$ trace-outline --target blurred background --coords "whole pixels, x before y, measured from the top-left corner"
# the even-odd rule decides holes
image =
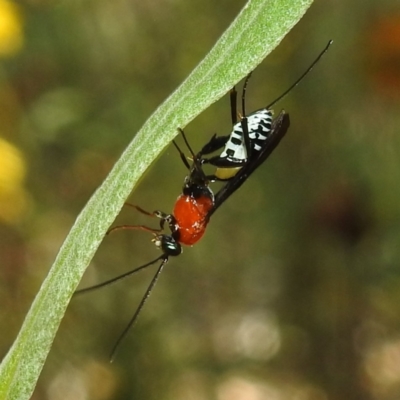
[[[32,399],[57,400],[157,399],[162,400],[396,400],[400,398],[400,6],[397,0],[329,0],[316,3],[282,43],[254,72],[248,88],[248,111],[267,105],[297,79],[331,38],[335,44],[307,78],[274,108],[288,110],[292,123],[288,134],[271,157],[214,216],[202,241],[168,264],[138,322],[122,346],[113,365],[108,363],[108,354],[133,313],[154,272],[154,267],[114,286],[72,300]],[[4,356],[15,337],[30,305],[75,218],[148,116],[185,78],[201,60],[244,5],[244,0],[139,1],[135,0],[90,0],[76,1],[28,0],[24,2],[0,1],[0,325],[0,354]],[[83,286],[94,284],[150,261],[159,255],[146,232],[125,231],[106,237],[84,278]],[[129,200],[150,210],[170,212],[187,173],[172,145],[153,165]],[[198,150],[214,132],[226,135],[230,129],[229,99],[226,95],[185,128],[193,148]],[[123,209],[115,224],[157,224],[131,209]]]

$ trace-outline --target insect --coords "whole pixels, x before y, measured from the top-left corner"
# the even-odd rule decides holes
[[[111,228],[106,234],[123,229],[149,231],[153,236],[152,240],[162,253],[159,257],[139,267],[114,278],[93,286],[76,291],[75,294],[82,294],[114,283],[154,264],[161,262],[137,308],[126,327],[117,340],[110,355],[110,361],[113,361],[117,350],[130,329],[136,321],[160,275],[170,257],[179,256],[182,252],[182,245],[191,246],[198,242],[204,234],[211,217],[214,213],[248,178],[270,155],[277,146],[288,130],[290,123],[289,115],[283,109],[274,120],[271,107],[289,93],[311,70],[327,50],[332,42],[331,40],[326,47],[309,67],[293,85],[269,105],[248,115],[245,110],[245,99],[247,86],[250,75],[246,78],[242,91],[242,110],[240,115],[237,111],[237,93],[234,87],[230,93],[231,116],[233,129],[230,135],[224,136],[214,135],[211,139],[198,153],[194,153],[190,146],[182,129],[179,130],[190,153],[191,159],[191,164],[174,140],[173,143],[189,172],[184,181],[182,192],[177,198],[172,214],[167,214],[161,211],[148,212],[136,205],[126,203],[126,205],[136,209],[140,213],[160,219],[159,228],[153,228],[142,225],[122,225]],[[209,184],[215,181],[223,181],[223,185],[215,196]],[[207,175],[203,168],[204,164],[209,164],[216,167],[215,174]],[[204,157],[223,149],[221,154],[216,156]],[[170,233],[164,233],[167,227]]]

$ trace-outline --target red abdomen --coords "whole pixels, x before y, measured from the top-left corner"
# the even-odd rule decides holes
[[[178,197],[175,205],[173,214],[177,222],[179,233],[179,243],[186,245],[193,245],[203,236],[208,222],[207,215],[213,205],[213,201],[210,197],[204,196],[196,198],[183,194]]]

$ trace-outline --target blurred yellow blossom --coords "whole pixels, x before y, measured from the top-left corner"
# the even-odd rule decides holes
[[[0,0],[0,56],[6,56],[13,55],[21,49],[23,42],[22,15],[21,17],[20,9],[17,5],[10,1],[4,0]]]
[[[20,217],[22,213],[26,210],[27,200],[27,196],[23,186],[26,170],[24,161],[22,155],[19,150],[0,137],[0,219],[1,219],[7,222],[13,222]]]

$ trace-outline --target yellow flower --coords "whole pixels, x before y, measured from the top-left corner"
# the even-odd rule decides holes
[[[8,56],[13,55],[21,49],[23,44],[23,35],[22,18],[19,7],[15,4],[6,0],[0,0],[0,56]]]
[[[0,219],[10,223],[14,222],[25,212],[27,204],[27,195],[23,187],[26,170],[25,164],[22,155],[19,150],[5,140],[0,138]]]

